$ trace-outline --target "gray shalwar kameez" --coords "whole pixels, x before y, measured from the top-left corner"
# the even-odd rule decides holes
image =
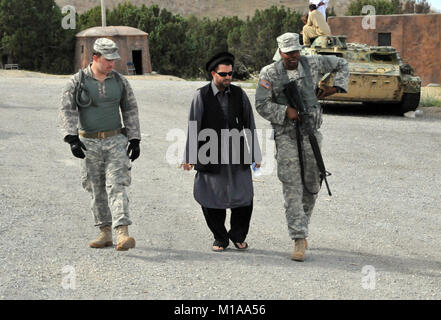
[[[249,167],[245,169],[239,164],[222,164],[219,173],[197,172],[195,176],[194,187],[194,195],[195,199],[202,207],[218,209],[223,209],[249,206],[252,202],[253,198],[253,188],[251,171]],[[201,130],[201,125],[204,109],[203,101],[200,90],[197,90],[193,99],[190,110],[189,121],[197,121],[197,135]],[[245,121],[248,121],[250,128],[253,133],[256,128],[252,108],[247,95],[243,92],[243,117]],[[217,98],[222,108],[224,115],[228,115],[228,96],[230,92],[229,88],[221,93],[212,80],[211,85],[213,93]],[[259,144],[256,137],[254,143],[256,162],[261,162]],[[228,155],[222,154],[222,162],[228,162]],[[189,139],[187,136],[186,152],[189,153]],[[252,150],[251,146],[247,147]]]

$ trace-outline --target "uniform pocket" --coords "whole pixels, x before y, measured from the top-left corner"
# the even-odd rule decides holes
[[[110,149],[110,153],[107,162],[106,176],[108,184],[117,184],[125,186],[129,186],[131,183],[131,163],[129,158],[127,155],[127,138],[123,135],[119,135],[115,137]]]
[[[86,163],[84,163],[88,160],[81,160],[81,180],[82,186],[86,191],[91,192],[92,192],[92,186],[91,184],[89,175],[87,171]]]
[[[277,138],[276,142],[277,150],[277,169],[278,177],[281,182],[287,183],[291,183],[295,181],[296,177],[296,170],[299,170],[299,165],[297,152],[297,145],[296,140],[291,138],[289,134],[283,134]],[[294,136],[296,131],[292,130],[294,134]]]
[[[131,166],[129,162],[125,160],[123,161],[113,161],[107,166],[106,175],[106,185],[116,185],[129,186],[131,183],[131,170],[130,172]]]
[[[130,160],[128,159],[124,167],[121,172],[122,172],[122,174],[119,181],[120,183],[121,184],[125,186],[130,186],[131,182],[131,168],[132,168]]]
[[[278,159],[277,164],[277,172],[279,180],[284,183],[293,183],[295,180],[295,174],[296,164],[292,161],[294,160],[286,159]]]

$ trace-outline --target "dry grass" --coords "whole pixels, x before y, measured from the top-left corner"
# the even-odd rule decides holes
[[[421,97],[419,106],[422,107],[441,107],[441,87],[423,87],[421,91]]]

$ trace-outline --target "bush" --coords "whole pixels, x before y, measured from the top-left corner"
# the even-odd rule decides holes
[[[54,0],[24,0],[18,1],[4,0],[0,0],[0,56],[6,55],[15,63],[19,64],[21,68],[51,73],[71,73],[73,70],[73,65],[75,41],[75,32],[72,30],[65,30],[61,28],[62,14],[60,8],[55,4]]]

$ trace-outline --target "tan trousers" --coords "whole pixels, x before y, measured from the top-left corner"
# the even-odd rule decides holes
[[[313,26],[309,26],[305,25],[303,28],[303,43],[308,46],[311,45],[310,39],[313,38],[324,35],[331,35],[329,34],[325,34],[323,33],[318,29]]]

